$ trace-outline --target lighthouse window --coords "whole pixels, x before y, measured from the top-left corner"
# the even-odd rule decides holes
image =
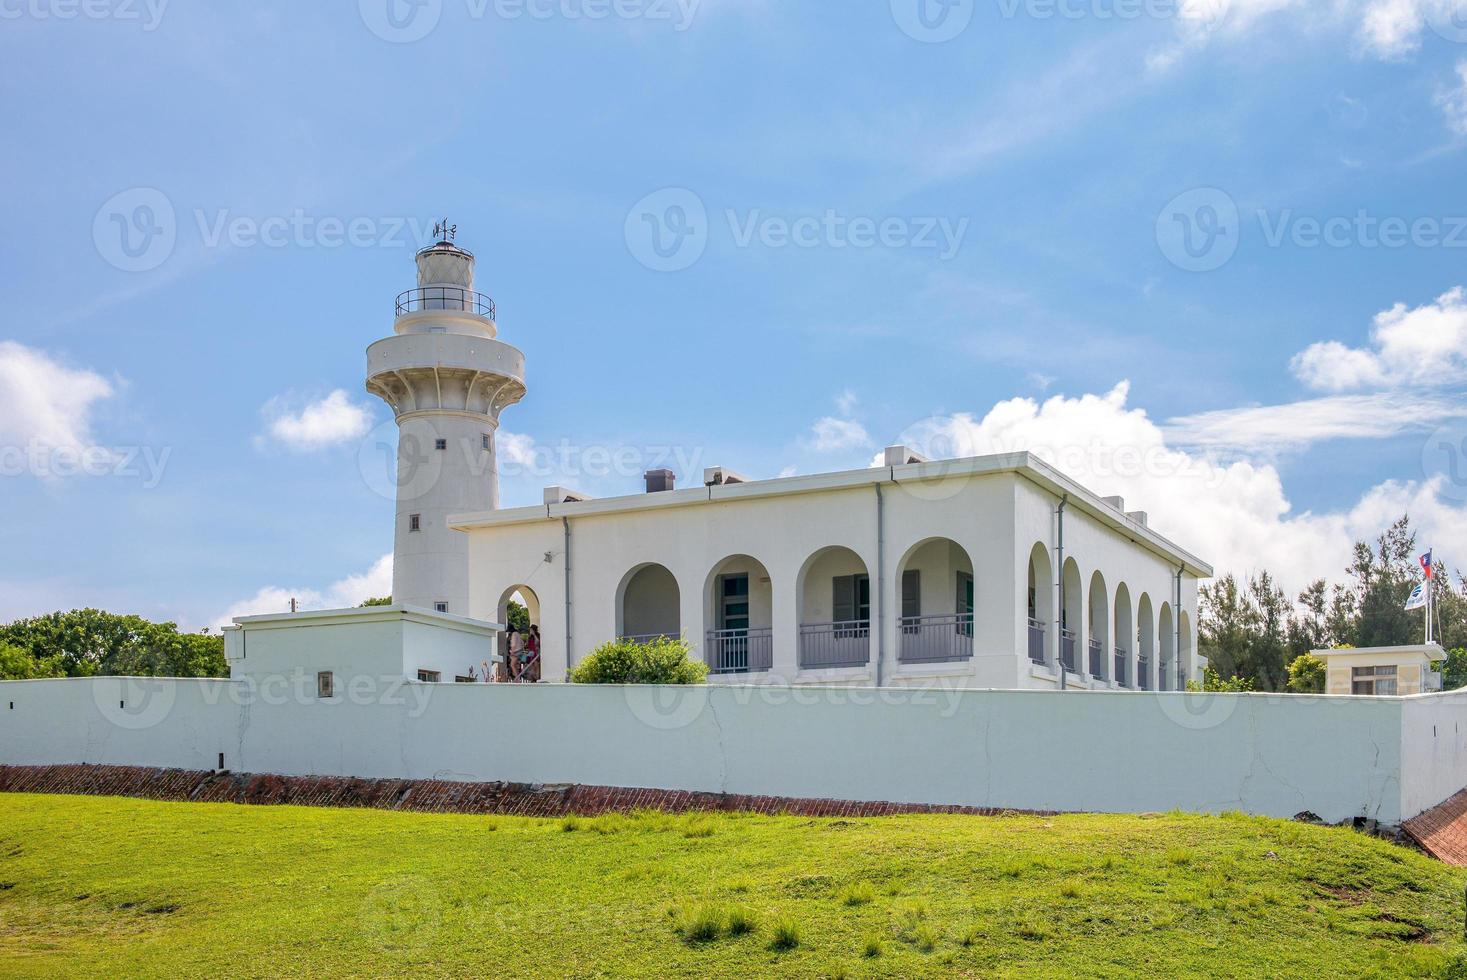
[[[447,449],[447,439],[435,439],[435,449],[442,451]]]
[[[490,450],[490,435],[484,432],[481,436],[481,444],[484,451]]]
[[[448,613],[448,603],[445,601],[438,601],[434,603],[435,611],[441,613]]]
[[[409,532],[419,532],[421,529],[421,514],[411,514],[409,517]]]

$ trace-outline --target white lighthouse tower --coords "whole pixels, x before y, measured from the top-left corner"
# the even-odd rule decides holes
[[[435,229],[436,243],[416,253],[417,287],[397,296],[394,335],[369,346],[366,388],[394,409],[399,428],[393,584],[393,601],[461,615],[468,615],[467,536],[446,526],[449,515],[498,508],[495,438],[500,411],[525,396],[523,353],[497,339],[494,301],[474,289],[474,255],[452,243],[456,229],[445,222]]]

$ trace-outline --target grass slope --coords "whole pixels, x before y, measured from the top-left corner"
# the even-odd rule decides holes
[[[900,817],[858,820],[648,814],[543,820],[300,808],[158,803],[122,799],[0,794],[0,975],[253,975],[334,974],[716,976],[1112,975],[1335,976],[1439,974],[1460,969],[1464,875],[1412,851],[1349,831],[1239,816]]]

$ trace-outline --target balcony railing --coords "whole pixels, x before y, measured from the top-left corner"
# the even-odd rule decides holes
[[[471,313],[492,320],[496,318],[495,304],[491,298],[481,293],[460,287],[444,286],[418,287],[404,292],[396,298],[396,316],[426,311],[458,311]]]
[[[1077,634],[1073,629],[1061,628],[1061,662],[1066,670],[1073,673],[1078,672],[1076,658]]]
[[[1033,618],[1028,618],[1028,654],[1031,661],[1041,665],[1047,663],[1046,638],[1046,628],[1043,622]]]
[[[1150,690],[1149,663],[1148,657],[1143,656],[1138,656],[1137,661],[1137,671],[1138,687],[1143,690]]]
[[[1104,677],[1104,649],[1102,643],[1099,639],[1091,638],[1088,642],[1088,671],[1091,676],[1098,679]]]
[[[899,661],[903,663],[942,663],[969,660],[973,655],[973,613],[902,617],[900,629]]]
[[[799,628],[799,665],[801,669],[817,669],[866,666],[870,660],[870,621],[858,620],[820,624],[802,624]]]
[[[1128,686],[1127,653],[1123,648],[1117,646],[1114,650],[1113,662],[1113,674],[1112,678],[1119,686]]]
[[[773,660],[772,628],[747,628],[708,631],[705,653],[711,674],[729,674],[767,671],[772,668]]]

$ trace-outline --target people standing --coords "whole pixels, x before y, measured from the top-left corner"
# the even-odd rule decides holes
[[[525,644],[523,636],[514,626],[510,626],[507,631],[508,662],[511,682],[521,681],[521,674]]]
[[[538,682],[540,673],[540,659],[541,639],[538,625],[532,624],[529,629],[529,635],[526,641],[525,673],[529,682]]]

